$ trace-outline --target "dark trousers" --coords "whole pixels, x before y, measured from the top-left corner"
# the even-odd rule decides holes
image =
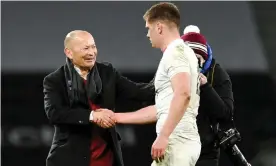
[[[196,166],[218,166],[219,164],[219,160],[217,159],[200,159],[202,160],[198,160],[196,164]]]

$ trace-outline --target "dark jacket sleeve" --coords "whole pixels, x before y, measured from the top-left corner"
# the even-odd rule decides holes
[[[209,82],[202,86],[201,87],[201,92],[200,96],[201,104],[205,106],[206,110],[204,110],[210,118],[219,121],[226,121],[230,120],[233,114],[234,104],[233,94],[232,89],[232,84],[229,76],[226,71],[224,71],[218,64],[215,69],[213,80],[213,88]]]
[[[154,100],[155,95],[155,91],[154,87],[152,83],[136,83],[130,80],[123,76],[117,71],[114,68],[114,71],[116,75],[116,89],[117,97],[122,97],[126,99],[133,100],[135,100],[145,102],[153,102]]]
[[[44,91],[43,89],[44,95],[44,107],[47,117],[49,120],[51,124],[71,124],[82,125],[86,125],[90,124],[89,119],[90,114],[90,110],[82,108],[71,108],[66,100],[64,92],[62,91],[63,87],[62,83],[59,80],[61,79],[53,76],[53,75],[49,75],[44,78],[43,85]]]

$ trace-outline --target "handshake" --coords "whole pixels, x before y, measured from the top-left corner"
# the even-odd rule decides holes
[[[114,112],[108,109],[105,109],[101,108],[99,109],[94,110],[96,111],[91,112],[90,117],[90,121],[94,123],[103,128],[108,128],[112,127],[116,124],[117,120],[115,115],[117,115]]]

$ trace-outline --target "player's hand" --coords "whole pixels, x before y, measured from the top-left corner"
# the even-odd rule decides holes
[[[201,73],[199,74],[200,80],[200,85],[203,85],[207,83],[207,79],[205,75]]]
[[[100,108],[102,109],[98,109],[93,112],[93,122],[100,126],[100,127],[107,128],[113,127],[116,123],[115,115],[114,112],[108,109],[104,109]]]
[[[163,158],[164,160],[165,151],[168,145],[168,138],[164,136],[160,135],[159,135],[154,142],[151,149],[151,153],[152,159],[157,161],[158,162],[162,160]]]

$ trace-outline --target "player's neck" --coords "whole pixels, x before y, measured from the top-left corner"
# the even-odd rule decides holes
[[[168,33],[168,35],[164,36],[163,43],[160,48],[161,50],[162,51],[163,51],[167,48],[169,44],[173,42],[174,40],[179,39],[180,39],[180,33],[177,31],[173,31],[175,32]]]

